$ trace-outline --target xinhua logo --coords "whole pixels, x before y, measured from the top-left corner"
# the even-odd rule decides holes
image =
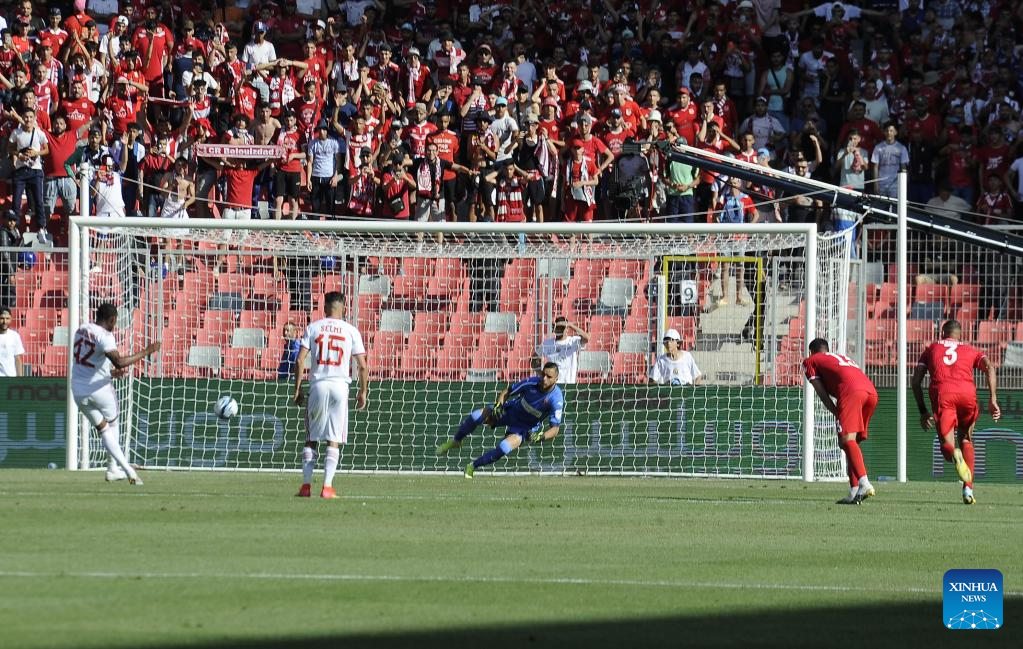
[[[998,629],[1003,626],[1003,578],[1000,571],[992,569],[951,569],[944,574],[943,605],[943,623],[946,628],[971,630]]]

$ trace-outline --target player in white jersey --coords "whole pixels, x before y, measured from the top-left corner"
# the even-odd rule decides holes
[[[310,357],[310,385],[306,408],[307,440],[302,454],[303,482],[297,497],[310,497],[312,476],[316,462],[318,441],[326,441],[328,445],[324,465],[324,484],[320,496],[324,498],[338,498],[332,482],[340,457],[339,445],[347,442],[348,424],[348,394],[351,381],[351,365],[354,358],[358,368],[359,391],[357,399],[357,409],[364,409],[367,403],[369,374],[362,337],[357,328],[342,319],[343,297],[340,292],[330,292],[325,295],[324,307],[325,317],[308,325],[300,341],[300,348],[295,366],[295,385],[293,402],[300,407],[304,401],[301,388],[306,356]]]
[[[674,329],[669,329],[665,332],[663,343],[665,347],[665,353],[659,356],[649,372],[649,378],[652,382],[663,385],[698,385],[703,375],[690,352],[681,349],[681,337],[678,331]]]
[[[128,478],[130,484],[139,485],[143,484],[134,469],[128,462],[120,447],[118,432],[118,402],[111,380],[126,375],[129,366],[159,351],[161,344],[155,341],[141,351],[128,356],[122,356],[118,351],[112,331],[117,327],[118,310],[113,304],[104,303],[97,309],[94,323],[85,324],[76,331],[73,340],[72,393],[79,410],[96,429],[109,456],[106,477],[108,481]]]
[[[559,384],[574,384],[576,381],[578,358],[579,353],[589,340],[589,335],[579,327],[570,322],[564,316],[560,316],[555,319],[554,328],[554,336],[544,339],[537,351],[546,361],[557,363],[559,370]]]

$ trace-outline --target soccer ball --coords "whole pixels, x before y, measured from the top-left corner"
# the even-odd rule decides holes
[[[239,413],[239,406],[236,400],[232,396],[225,395],[218,400],[215,406],[215,414],[221,419],[228,419],[233,417]]]

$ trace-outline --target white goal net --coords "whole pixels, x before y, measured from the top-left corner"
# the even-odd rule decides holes
[[[118,383],[124,445],[132,462],[149,468],[296,470],[304,435],[302,411],[291,404],[291,355],[304,325],[322,316],[324,293],[341,290],[347,301],[346,317],[359,328],[366,343],[371,380],[369,409],[351,412],[349,443],[342,451],[342,471],[454,471],[494,444],[496,431],[481,429],[456,453],[440,459],[433,452],[470,410],[492,402],[504,384],[530,376],[559,315],[589,336],[577,359],[577,382],[564,385],[566,409],[560,438],[542,446],[526,447],[494,466],[494,471],[841,479],[845,475],[831,422],[823,408],[812,409],[800,368],[809,332],[842,345],[849,287],[847,239],[818,237],[808,226],[676,226],[662,225],[526,226],[527,232],[486,224],[441,225],[444,235],[394,223],[255,222],[227,231],[223,222],[192,220],[170,231],[143,219],[100,220],[75,219],[72,263],[78,266],[71,291],[80,322],[90,318],[98,304],[111,301],[121,309],[115,337],[122,351],[135,351],[154,339],[162,342],[162,351]],[[667,329],[676,329],[704,375],[698,385],[653,384],[647,378]],[[102,449],[78,417],[70,417],[85,469],[100,462]],[[212,406],[222,394],[237,398],[241,413],[228,421],[216,418]]]

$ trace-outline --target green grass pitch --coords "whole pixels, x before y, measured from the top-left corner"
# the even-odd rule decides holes
[[[856,647],[1020,646],[1023,635],[1023,488],[978,484],[976,507],[962,506],[955,483],[878,484],[878,497],[857,508],[834,505],[846,486],[777,481],[639,479],[560,477],[498,478],[481,471],[471,483],[458,476],[337,476],[341,501],[296,500],[297,474],[144,472],[145,487],[104,483],[101,472],[0,471],[0,645],[9,649],[39,647],[417,647]],[[1001,630],[957,638],[941,626],[942,575],[949,568],[997,568],[1005,575],[1005,626]]]

